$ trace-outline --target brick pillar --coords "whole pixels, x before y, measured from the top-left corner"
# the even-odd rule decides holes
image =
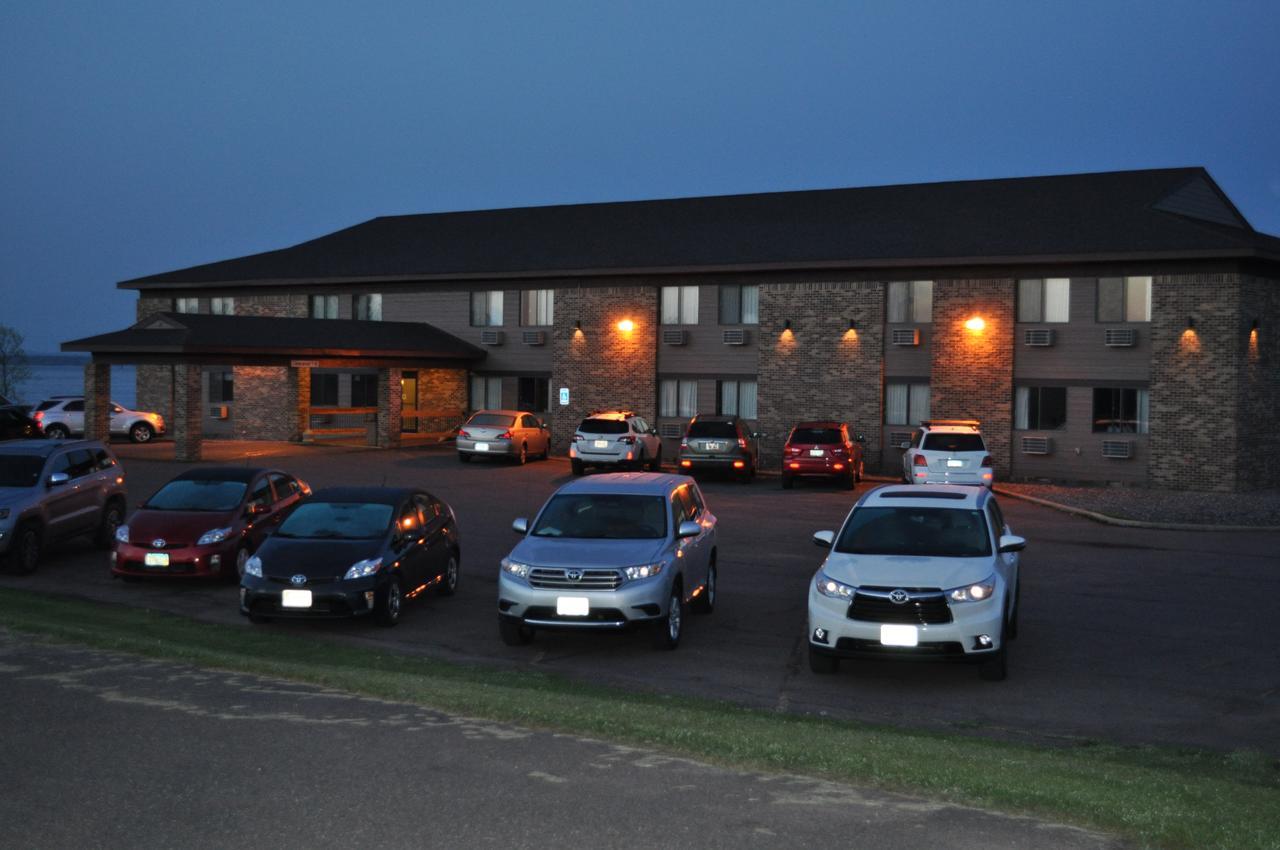
[[[172,423],[172,432],[175,444],[174,460],[186,462],[195,462],[201,460],[203,415],[201,399],[202,373],[200,366],[191,364],[179,364],[174,367],[174,413]]]
[[[295,367],[290,369],[288,384],[288,401],[289,409],[295,410],[295,421],[294,432],[289,439],[294,442],[306,441],[309,436],[310,424],[309,409],[311,404],[310,385],[311,370],[307,367]]]
[[[378,374],[378,407],[376,437],[376,445],[381,448],[398,448],[400,444],[402,421],[402,389],[400,384],[401,369],[381,368]]]
[[[84,417],[84,434],[86,439],[109,440],[111,382],[109,364],[92,361],[84,366],[84,394],[85,398]]]

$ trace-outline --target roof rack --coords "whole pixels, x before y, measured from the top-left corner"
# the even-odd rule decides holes
[[[928,491],[922,492],[915,492],[907,490],[892,490],[878,493],[879,498],[926,499],[957,500],[965,500],[970,494],[966,492],[957,491],[953,492]]]
[[[945,426],[968,427],[978,431],[980,427],[980,422],[976,420],[946,419],[931,419],[929,420],[922,420],[921,425],[927,427]]]

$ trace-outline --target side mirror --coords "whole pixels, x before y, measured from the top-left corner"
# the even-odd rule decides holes
[[[830,549],[834,545],[835,532],[830,530],[823,530],[814,533],[812,540],[814,544],[822,548]]]
[[[693,521],[683,521],[680,525],[677,531],[677,538],[683,538],[694,537],[701,533],[702,529],[698,523]]]
[[[523,535],[528,533],[528,519],[524,517],[519,517],[514,520],[512,524],[512,530],[517,533]]]
[[[49,486],[58,486],[65,485],[70,479],[69,475],[64,472],[55,472],[50,475],[47,482]]]
[[[906,450],[910,448],[910,441],[905,441],[900,443],[898,447],[903,450]]]
[[[1027,539],[1014,535],[1002,535],[999,540],[998,553],[1006,553],[1022,551],[1026,548]]]

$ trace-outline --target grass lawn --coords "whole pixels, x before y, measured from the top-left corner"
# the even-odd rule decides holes
[[[958,735],[924,732],[768,712],[705,699],[622,692],[536,672],[497,670],[345,645],[338,641],[304,639],[268,628],[246,628],[199,622],[174,615],[0,589],[0,627],[53,639],[172,661],[290,679],[534,728],[566,731],[658,749],[732,767],[804,774],[1009,812],[1022,813],[1111,832],[1146,845],[1176,848],[1280,848],[1280,764],[1256,752],[1221,753],[1097,744],[1064,748],[1043,748]]]

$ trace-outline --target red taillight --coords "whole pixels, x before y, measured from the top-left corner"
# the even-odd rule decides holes
[[[471,435],[468,431],[464,430],[459,430],[459,437],[466,439],[472,439]]]
[[[512,433],[508,430],[498,435],[495,439],[500,440],[512,440]]]
[[[687,438],[681,438],[680,448],[683,450],[689,448]]]
[[[746,449],[747,445],[745,438],[739,437],[738,440],[738,444],[739,448]]]
[[[733,467],[738,469],[745,468],[745,461],[738,460],[733,462]]]
[[[628,435],[624,435],[618,439],[618,442],[628,445],[632,445],[636,442],[634,436]]]
[[[913,465],[918,466],[922,466],[927,467],[928,463],[927,459],[922,455],[916,454],[913,459]]]
[[[36,411],[33,415],[33,419],[38,423],[42,422],[44,414],[44,411]]]
[[[800,453],[802,451],[797,447],[788,445],[785,449],[786,454],[791,455],[795,455]]]
[[[572,438],[571,442],[576,442],[581,441],[586,439],[580,434],[575,433]]]
[[[842,471],[845,467],[843,463],[835,463],[832,468],[836,471]]]
[[[983,467],[988,468],[993,466],[992,459],[989,455],[983,458],[980,466]]]
[[[692,466],[691,461],[686,459],[687,460],[681,460],[680,463],[681,467],[688,468]]]
[[[798,469],[800,468],[800,464],[795,462],[789,463],[789,467],[793,469]]]

